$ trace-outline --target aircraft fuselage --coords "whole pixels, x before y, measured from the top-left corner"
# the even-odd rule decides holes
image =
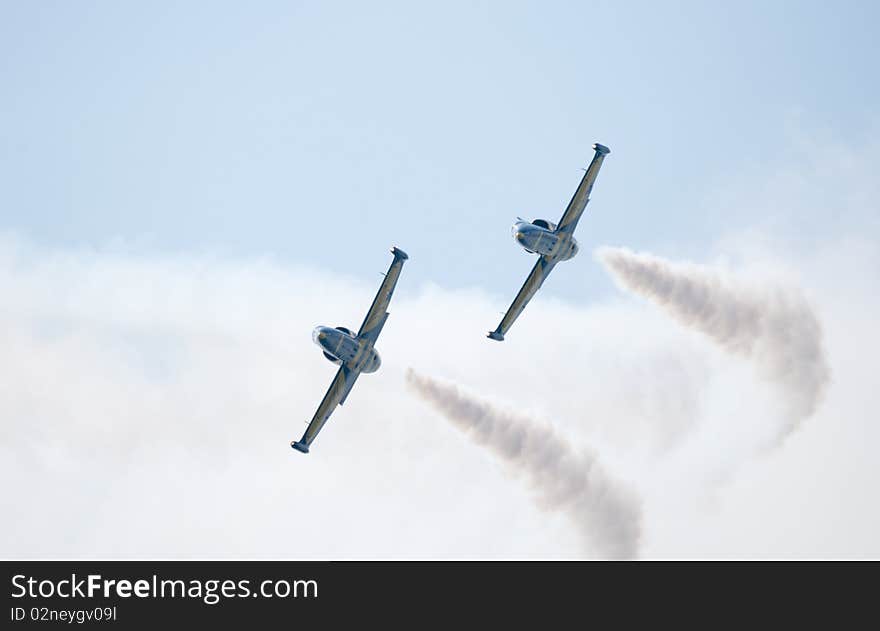
[[[511,230],[513,238],[527,251],[551,257],[558,262],[573,258],[578,252],[579,248],[576,240],[572,237],[561,236],[551,230],[527,221],[516,221]]]
[[[324,326],[318,326],[313,330],[312,339],[322,349],[329,360],[339,364],[344,364],[350,368],[360,370],[365,373],[375,372],[381,366],[381,359],[378,352],[365,341],[346,330]]]

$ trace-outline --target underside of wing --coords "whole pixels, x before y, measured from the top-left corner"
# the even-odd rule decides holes
[[[308,453],[310,445],[337,406],[343,403],[360,373],[361,372],[352,370],[343,365],[338,371],[305,432],[301,440],[291,443],[292,447],[304,453]]]
[[[402,269],[403,263],[408,257],[405,252],[395,247],[391,250],[394,255],[394,259],[358,332],[358,337],[374,344],[388,317],[387,309]]]
[[[488,334],[489,338],[503,342],[505,334],[510,328],[543,283],[556,263],[551,261],[546,257],[541,255],[512,303],[496,329]]]
[[[589,201],[589,197],[598,174],[605,157],[611,151],[606,147],[598,143],[593,145],[595,154],[571,200],[558,224],[556,233],[569,234],[573,232]]]

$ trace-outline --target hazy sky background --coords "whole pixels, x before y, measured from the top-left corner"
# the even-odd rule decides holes
[[[880,95],[877,3],[462,3],[0,2],[0,472],[1,556],[600,558],[558,512],[541,510],[527,485],[405,387],[406,369],[456,385],[482,402],[549,424],[572,449],[589,448],[609,477],[631,489],[641,504],[640,557],[859,557],[880,555],[877,388],[880,251]],[[752,292],[799,291],[819,323],[830,377],[816,411],[776,448],[760,442],[783,418],[784,394],[745,357],[730,354],[642,298],[623,293],[591,252],[607,244],[697,263]],[[334,373],[309,337],[314,324],[358,326],[386,268],[392,243],[410,253],[381,341],[382,370],[364,377],[305,457],[291,451]],[[509,236],[515,216],[559,218],[597,141],[611,147],[580,228],[581,256],[558,267],[502,345],[485,340],[534,263]],[[792,331],[770,326],[785,348]]]
[[[877,122],[878,95],[876,25],[880,20],[877,3],[777,2],[715,3],[705,2],[439,3],[3,2],[0,34],[0,227],[48,244],[103,245],[119,239],[130,249],[173,251],[207,250],[299,261],[372,281],[384,267],[384,248],[397,243],[412,255],[411,282],[483,287],[499,294],[502,311],[532,264],[510,238],[509,227],[516,216],[559,218],[598,140],[612,148],[578,237],[587,250],[604,243],[624,243],[636,249],[663,245],[698,257],[719,234],[786,217],[745,206],[727,209],[715,202],[727,177],[777,168],[798,156],[800,134],[856,145]],[[555,274],[545,291],[580,303],[610,284],[592,265],[580,264]],[[810,236],[840,230],[839,216],[798,217],[797,233]]]

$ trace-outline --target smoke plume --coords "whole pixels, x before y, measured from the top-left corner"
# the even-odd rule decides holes
[[[436,408],[457,427],[468,434],[478,443],[500,456],[519,472],[526,474],[537,492],[539,505],[544,509],[565,511],[575,522],[590,549],[599,551],[601,556],[617,560],[637,557],[641,530],[641,504],[629,490],[606,474],[594,453],[588,450],[576,450],[548,427],[543,426],[528,418],[501,411],[486,403],[460,392],[456,386],[442,383],[418,374],[411,369],[407,373],[407,382],[417,394]]]
[[[814,313],[800,292],[789,288],[759,288],[740,285],[703,266],[675,263],[648,254],[637,254],[627,249],[604,247],[597,250],[597,256],[622,287],[653,301],[684,325],[705,334],[727,351],[753,360],[763,376],[778,386],[784,397],[783,419],[775,438],[778,443],[798,428],[801,422],[815,412],[829,380],[829,370],[823,349],[821,327]]]

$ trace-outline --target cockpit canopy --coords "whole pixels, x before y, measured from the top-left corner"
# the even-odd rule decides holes
[[[545,219],[536,218],[532,222],[532,224],[551,231],[556,229],[556,224]]]

